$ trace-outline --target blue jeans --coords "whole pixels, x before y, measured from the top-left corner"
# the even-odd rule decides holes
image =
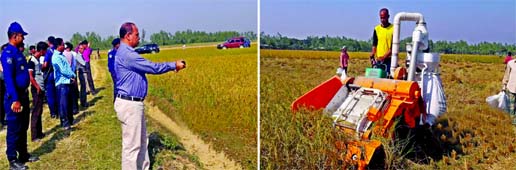
[[[45,84],[45,88],[46,92],[47,102],[50,112],[51,115],[56,115],[58,114],[57,105],[57,96],[55,84],[54,80],[49,78],[49,79]]]
[[[70,89],[71,89],[71,85],[69,84],[62,84],[57,86],[58,102],[58,111],[60,118],[61,122],[61,126],[65,128],[70,126],[73,125],[73,106],[71,102],[72,101],[72,97]]]

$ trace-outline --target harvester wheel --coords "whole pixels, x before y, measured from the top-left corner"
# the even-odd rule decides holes
[[[409,140],[408,143],[403,143],[408,146],[402,152],[407,155],[405,157],[409,159],[416,163],[428,164],[431,158],[436,161],[442,158],[443,150],[441,145],[438,139],[433,135],[432,131],[429,127],[424,125],[419,127],[419,125],[415,128],[411,128],[406,125],[404,121],[400,121],[396,128],[395,135],[396,141],[400,141]]]
[[[367,169],[375,170],[380,169],[385,169],[385,159],[386,157],[385,152],[382,145],[375,150],[375,151],[368,165]]]
[[[443,154],[443,149],[440,142],[439,141],[430,128],[426,126],[420,126],[413,130],[414,132],[415,130],[415,140],[414,147],[418,149],[420,151],[415,153],[416,154],[415,156],[420,162],[425,163],[429,163],[430,161],[429,157],[435,161],[441,159]]]

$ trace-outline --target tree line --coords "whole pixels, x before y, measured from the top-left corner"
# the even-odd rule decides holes
[[[279,33],[272,35],[266,34],[262,32],[260,38],[260,47],[266,49],[281,49],[304,50],[314,50],[339,51],[344,46],[348,47],[348,51],[354,51],[369,52],[371,51],[372,39],[366,41],[349,38],[342,36],[331,37],[327,35],[325,36],[309,36],[305,39],[290,38]],[[516,48],[516,44],[505,44],[494,42],[482,42],[475,44],[469,44],[463,40],[452,42],[454,41],[443,41],[441,40],[437,41],[429,40],[430,51],[448,54],[472,54],[495,55],[504,55],[508,52],[515,52]],[[404,53],[406,44],[411,42],[411,36],[400,40],[400,51]]]
[[[144,29],[140,32],[141,40],[140,45],[151,43],[155,43],[159,45],[189,44],[190,43],[215,42],[221,42],[225,41],[230,38],[240,36],[244,36],[252,40],[252,41],[257,39],[257,34],[251,31],[246,32],[228,31],[209,32],[188,30],[184,31],[178,31],[173,34],[162,30],[156,33],[150,34],[150,42],[144,41],[147,33]],[[97,48],[103,50],[112,48],[111,41],[119,36],[110,35],[104,38],[97,33],[93,32],[87,32],[83,34],[77,32],[72,35],[70,42],[75,45],[79,44],[81,41],[86,40],[91,43],[92,48],[97,49]]]
[[[221,42],[233,37],[244,36],[252,40],[256,40],[257,35],[253,32],[249,31],[250,32],[244,32],[240,33],[235,31],[228,31],[212,32],[208,33],[203,31],[194,31],[190,30],[182,31],[177,31],[173,34],[162,30],[160,32],[152,34],[150,37],[151,42],[161,45],[185,44],[193,43],[210,42]]]

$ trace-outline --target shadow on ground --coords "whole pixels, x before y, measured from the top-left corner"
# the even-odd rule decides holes
[[[65,130],[60,126],[62,125],[58,124],[46,132],[45,133],[47,137],[51,138],[49,139],[43,143],[31,153],[34,155],[40,156],[43,155],[53,152],[56,148],[56,143],[61,140],[69,136],[70,136],[71,132],[78,130],[81,130],[76,127],[74,127],[70,130]],[[85,107],[87,108],[81,108],[82,113],[75,115],[74,116],[74,122],[73,124],[75,125],[83,120],[87,117],[95,113],[95,111],[89,111],[89,108]],[[104,97],[98,95],[89,101],[90,105],[91,106]],[[96,90],[99,91],[104,89],[106,88],[102,87],[98,89]]]
[[[69,136],[70,136],[71,132],[81,129],[74,127],[70,130],[65,130],[60,126],[62,125],[58,124],[48,131],[46,133],[47,136],[50,136],[50,139],[49,139],[40,145],[40,147],[36,148],[32,153],[33,155],[40,156],[54,151],[56,147],[56,143],[61,140]],[[87,117],[95,113],[96,112],[90,111],[86,111],[81,113],[76,116],[74,120],[74,124],[76,124],[80,122],[86,118]]]

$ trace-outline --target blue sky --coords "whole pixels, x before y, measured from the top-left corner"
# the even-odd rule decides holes
[[[261,0],[261,32],[274,35],[278,32],[289,37],[302,38],[312,35],[344,36],[357,39],[366,40],[371,38],[374,26],[380,23],[378,13],[379,9],[385,7],[390,10],[390,23],[397,12],[418,12],[424,15],[431,40],[447,40],[451,41],[464,40],[470,43],[476,43],[484,41],[516,44],[516,0],[402,0],[396,1],[392,0],[384,1],[349,0]],[[402,38],[411,35],[414,23],[402,22],[401,28]]]
[[[18,21],[29,34],[26,38],[26,44],[44,40],[51,34],[69,40],[74,32],[79,32],[83,34],[88,31],[93,31],[98,33],[104,38],[110,35],[117,35],[121,24],[127,21],[135,22],[141,32],[143,28],[147,31],[146,39],[150,39],[150,34],[162,30],[170,32],[180,31],[188,29],[212,32],[219,31],[236,31],[240,32],[249,31],[257,32],[257,0],[138,0],[131,1],[125,0],[50,0],[46,1],[38,0],[0,0],[0,42],[7,42],[7,28],[11,22]]]

